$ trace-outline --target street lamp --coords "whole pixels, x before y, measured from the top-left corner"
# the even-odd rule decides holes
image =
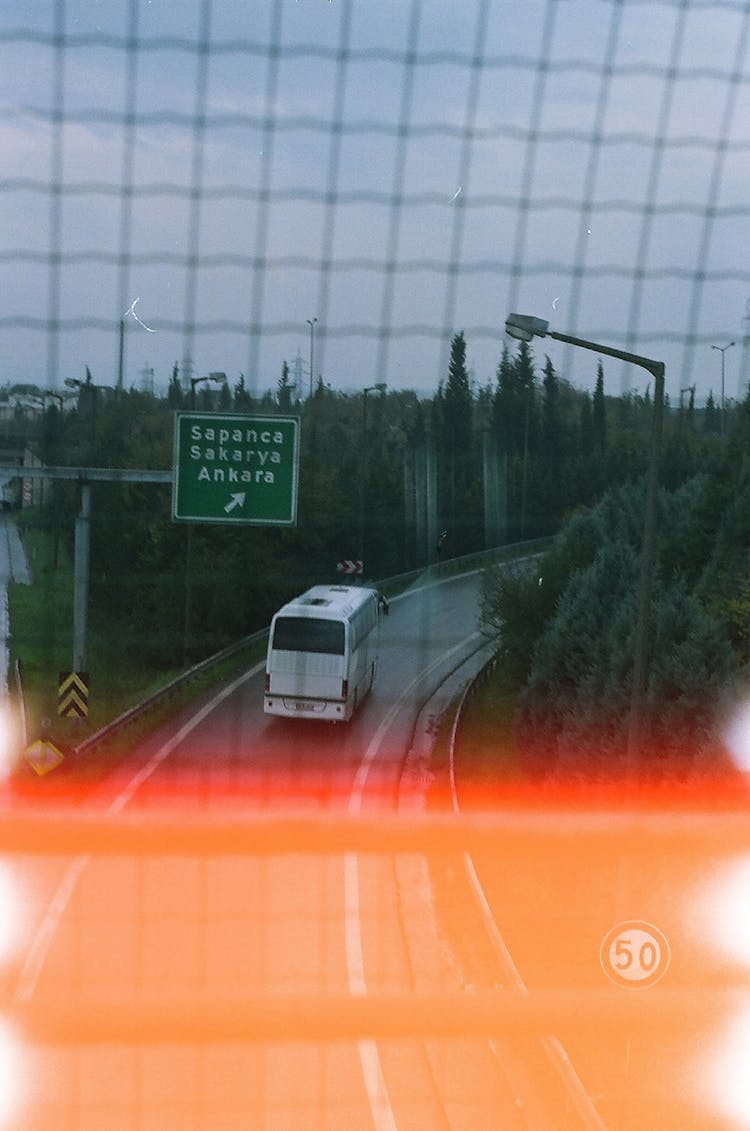
[[[535,336],[551,338],[634,364],[646,369],[655,378],[655,388],[648,481],[644,526],[632,690],[628,738],[628,756],[632,759],[640,747],[642,737],[649,605],[653,570],[656,530],[658,477],[663,411],[665,366],[662,362],[551,330],[547,321],[534,317],[511,312],[506,319],[505,330],[511,337],[528,342]]]
[[[318,320],[316,316],[315,318],[305,320],[310,327],[310,399],[313,395],[313,378],[314,368],[313,364],[314,356],[314,327]]]
[[[378,392],[383,393],[387,387],[387,382],[379,382],[363,389],[362,441],[361,450],[360,479],[359,551],[359,556],[362,563],[362,569],[364,574],[364,541],[365,519],[365,482],[367,458],[367,427],[366,423],[367,403],[367,397],[369,392]]]
[[[725,396],[725,352],[736,344],[734,340],[724,346],[712,345],[711,348],[717,350],[721,353],[721,432],[724,433]]]
[[[191,392],[191,410],[195,410],[195,400],[196,402],[195,392],[196,386],[202,383],[210,382],[221,386],[225,386],[227,382],[226,374],[222,372],[213,372],[206,376],[197,378],[190,378]]]

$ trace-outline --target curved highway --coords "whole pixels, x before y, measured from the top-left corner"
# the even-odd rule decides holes
[[[13,925],[1,956],[9,1013],[48,1037],[38,1042],[7,1026],[0,1047],[0,1128],[85,1131],[186,1128],[343,1129],[474,1131],[479,1126],[552,1128],[559,1125],[536,1075],[540,1066],[516,1050],[459,1032],[430,1040],[430,1011],[422,1041],[410,1037],[409,1001],[416,995],[472,993],[461,958],[451,951],[433,913],[431,879],[423,854],[393,854],[377,837],[372,851],[319,856],[309,843],[281,843],[272,855],[203,853],[198,830],[192,852],[97,854],[96,844],[70,859],[22,856],[1,861],[5,921]],[[382,625],[380,665],[374,691],[348,727],[273,719],[262,715],[262,670],[255,668],[196,702],[131,755],[86,804],[102,813],[146,821],[149,814],[168,812],[185,821],[241,814],[251,821],[283,812],[368,818],[423,804],[430,768],[405,774],[420,709],[447,675],[483,644],[476,627],[477,575],[439,583],[426,578],[394,602]],[[288,1019],[282,1040],[244,1040],[244,1008],[261,997]],[[358,1001],[375,1008],[387,1037],[346,1039],[347,1008]],[[67,1031],[52,1024],[60,1016],[72,1018]],[[445,1020],[433,1014],[436,1034]]]
[[[452,767],[430,757],[439,712],[457,696],[486,651],[476,623],[478,575],[438,582],[427,576],[394,601],[381,629],[380,665],[374,691],[348,726],[275,719],[262,715],[262,663],[209,691],[138,747],[112,775],[74,805],[80,850],[72,856],[17,854],[0,858],[0,975],[6,1018],[0,1021],[0,1131],[94,1131],[282,1129],[475,1131],[486,1126],[521,1131],[639,1131],[644,1127],[734,1131],[743,1125],[744,1015],[727,1007],[719,1030],[679,992],[733,988],[748,951],[736,910],[746,898],[747,857],[735,847],[703,849],[696,843],[633,838],[633,827],[593,832],[578,813],[579,835],[569,838],[537,825],[466,854],[427,839],[406,850],[389,844],[389,832],[478,799],[467,752],[458,747]],[[493,1024],[521,995],[553,1004],[560,990],[570,992],[558,1039]],[[362,830],[356,850],[325,847],[327,827],[339,821]],[[106,822],[132,830],[127,848],[111,850]],[[213,827],[236,829],[236,848],[212,848]],[[482,1008],[491,1010],[490,1023],[476,1023]]]

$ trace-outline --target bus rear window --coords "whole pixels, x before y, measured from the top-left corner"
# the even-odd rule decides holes
[[[274,650],[282,650],[343,655],[345,642],[344,624],[339,621],[301,617],[285,617],[277,618],[274,629],[272,646]]]

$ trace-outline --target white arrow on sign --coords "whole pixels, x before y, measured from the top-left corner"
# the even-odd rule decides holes
[[[226,513],[229,513],[235,509],[244,505],[246,494],[244,491],[239,493],[233,493],[230,498],[229,502],[225,505],[224,509]]]

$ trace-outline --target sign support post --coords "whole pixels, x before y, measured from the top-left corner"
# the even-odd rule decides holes
[[[77,481],[81,489],[81,501],[80,510],[75,522],[74,553],[73,672],[86,686],[86,698],[88,694],[88,678],[86,673],[87,645],[87,625],[91,507],[91,482],[110,482],[171,483],[172,471],[108,468],[62,467],[0,465],[0,471],[9,473],[5,478]]]
[[[89,482],[82,482],[80,489],[80,511],[75,521],[74,552],[74,620],[73,643],[73,672],[83,672],[87,668],[87,623],[89,572],[90,526],[91,512],[91,487]]]

